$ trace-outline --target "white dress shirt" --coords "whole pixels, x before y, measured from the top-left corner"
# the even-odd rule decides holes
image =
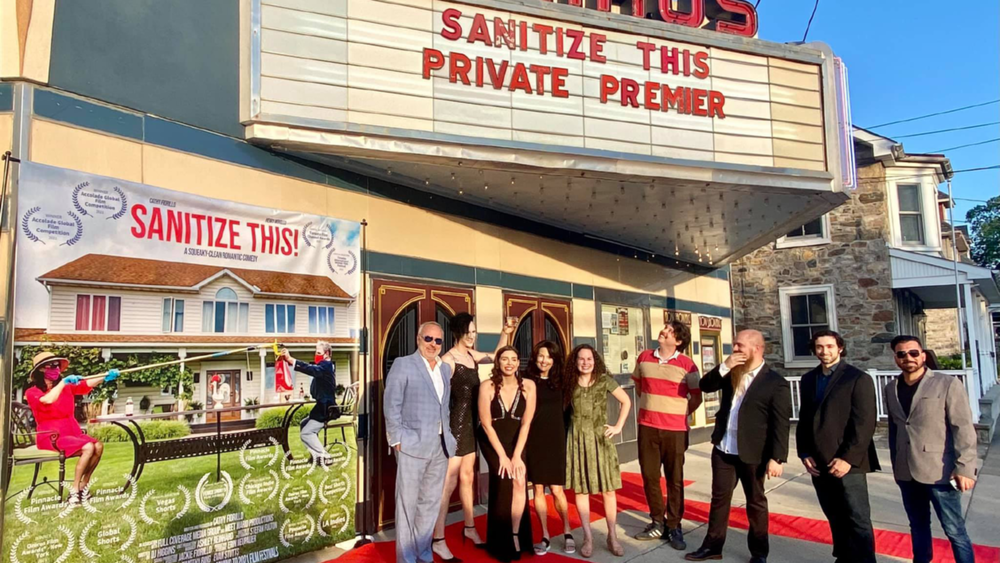
[[[441,368],[442,362],[439,356],[435,357],[435,367],[431,368],[429,361],[425,357],[421,355],[421,360],[423,361],[432,381],[435,391],[440,402],[443,401],[444,387],[444,383]],[[443,434],[443,426],[439,421],[439,434]]]
[[[719,450],[727,454],[738,455],[738,419],[741,406],[747,390],[764,365],[763,362],[754,369],[744,375],[740,382],[739,386],[735,391],[731,408],[727,424],[726,432],[721,441],[717,446]],[[732,370],[724,363],[719,365],[720,375],[725,376]]]
[[[439,402],[443,400],[444,386],[443,377],[440,369],[442,362],[440,357],[435,357],[435,367],[431,368],[429,361],[421,355],[420,357],[428,371],[438,398]]]

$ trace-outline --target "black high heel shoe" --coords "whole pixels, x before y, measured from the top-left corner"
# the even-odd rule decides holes
[[[521,559],[521,549],[520,545],[519,536],[516,532],[513,535],[514,552],[512,556],[512,560],[517,561]]]
[[[462,563],[461,559],[453,556],[450,558],[446,558],[435,552],[434,553],[441,561],[445,563]],[[440,538],[436,538],[432,539],[432,544],[445,541],[444,537]]]
[[[468,540],[472,541],[472,539],[464,531],[470,529],[474,530],[477,528],[473,525],[474,526],[464,526],[462,537],[463,545]],[[483,542],[476,543],[473,540],[473,546],[480,549],[485,549],[487,543]]]

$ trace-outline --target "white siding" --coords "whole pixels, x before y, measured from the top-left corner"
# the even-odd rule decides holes
[[[156,293],[131,291],[110,291],[101,289],[75,288],[58,286],[53,288],[50,303],[50,321],[49,332],[58,333],[75,332],[76,306],[77,295],[104,295],[121,297],[121,313],[120,334],[156,334],[161,332],[162,318],[162,300],[164,295]]]
[[[788,124],[822,125],[821,66],[583,26],[546,18],[434,0],[340,0],[329,4],[298,0],[263,0],[260,97],[268,122],[304,116],[405,129],[621,151],[629,153],[670,155],[709,161],[817,169],[826,168],[825,141],[820,127],[813,127],[807,135],[790,137]],[[606,35],[604,64],[555,56],[541,53],[536,34],[530,33],[527,51],[467,42],[472,17],[482,13],[491,25],[494,17],[542,24]],[[603,104],[598,100],[600,75],[685,87],[720,91],[726,98],[724,119],[622,106],[619,93]],[[440,50],[447,57],[459,52],[474,60],[478,56],[509,64],[501,89],[493,89],[487,76],[484,87],[448,82],[448,65],[423,79],[421,53],[426,47]],[[708,54],[709,75],[703,79],[661,73],[658,51],[651,54],[651,70],[644,70],[637,40]],[[546,95],[509,91],[514,65],[520,63],[566,68],[568,99],[551,96],[551,80],[546,80]],[[692,147],[658,143],[663,133],[651,134],[650,126],[668,127],[675,131],[704,133],[708,146]],[[453,42],[442,37],[442,11],[454,7],[461,11],[462,38]],[[323,8],[303,11],[300,7],[314,4]],[[779,133],[785,139],[779,144],[770,140]],[[681,154],[674,149],[698,150]]]
[[[340,302],[335,303],[289,299],[267,299],[255,298],[251,292],[226,276],[210,283],[197,294],[191,294],[149,291],[110,291],[62,286],[53,287],[50,302],[50,321],[48,331],[55,334],[75,332],[76,300],[78,294],[118,296],[122,298],[121,319],[121,331],[108,334],[151,335],[162,334],[163,299],[168,298],[183,299],[185,303],[183,335],[202,335],[202,311],[204,301],[214,301],[218,290],[227,287],[235,291],[240,302],[249,304],[247,335],[267,337],[276,335],[266,333],[265,308],[268,303],[294,305],[296,310],[295,329],[294,336],[309,337],[308,310],[310,306],[333,306],[335,310],[335,329],[333,334],[316,335],[322,337],[347,338],[351,336],[351,328],[357,327],[357,304],[347,305]],[[226,336],[240,334],[226,332]]]

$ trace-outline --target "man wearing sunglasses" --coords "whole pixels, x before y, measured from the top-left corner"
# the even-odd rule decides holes
[[[449,407],[451,368],[439,358],[444,336],[442,326],[428,321],[419,327],[416,341],[417,349],[413,354],[396,359],[385,378],[384,411],[387,441],[395,453],[397,464],[396,493],[396,563],[433,563],[432,536],[439,511],[449,457],[456,452],[456,441],[451,432]]]
[[[918,337],[900,335],[893,339],[891,346],[901,375],[886,385],[884,394],[889,417],[889,445],[894,474],[910,524],[914,563],[930,563],[933,556],[930,511],[932,505],[951,544],[956,563],[974,563],[973,546],[966,531],[961,502],[961,493],[973,489],[976,477],[976,436],[966,390],[960,379],[926,369],[926,354]]]

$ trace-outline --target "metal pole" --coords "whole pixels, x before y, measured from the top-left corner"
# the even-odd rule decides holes
[[[266,344],[247,347],[243,347],[190,358],[181,358],[177,360],[162,362],[119,370],[119,374],[123,374],[150,369],[169,366],[189,362],[196,362],[202,360],[227,356],[241,352],[247,352],[262,349],[272,348],[276,344]],[[88,380],[106,377],[109,372],[105,372],[84,377],[83,380]]]
[[[7,485],[10,479],[8,463],[10,427],[10,406],[13,387],[14,337],[14,308],[16,241],[16,223],[17,199],[17,184],[11,181],[11,163],[20,163],[19,159],[13,157],[11,151],[3,153],[4,169],[0,192],[4,192],[3,203],[3,212],[0,216],[0,237],[5,233],[8,239],[3,250],[8,270],[4,284],[5,298],[3,317],[0,321],[0,499],[7,499]],[[4,510],[0,510],[0,537],[2,539]]]
[[[364,404],[358,404],[357,409],[364,405],[364,410],[358,418],[358,433],[363,436],[356,436],[356,440],[363,443],[364,447],[358,446],[357,451],[360,456],[363,451],[365,460],[363,475],[360,480],[363,485],[363,496],[360,500],[361,512],[361,525],[356,527],[360,532],[360,537],[353,547],[357,548],[372,542],[369,515],[369,508],[371,493],[371,469],[368,464],[372,461],[369,436],[370,398],[368,364],[371,360],[367,318],[367,277],[368,273],[367,262],[368,255],[367,246],[367,221],[363,218],[361,222],[362,235],[361,294],[362,304],[361,308],[362,326],[359,350],[359,356],[361,360],[361,383],[359,387],[359,391],[364,399]]]
[[[956,314],[959,332],[962,367],[963,373],[967,368],[965,352],[966,347],[966,343],[962,311],[962,296],[961,287],[959,282],[958,259],[956,227],[953,218],[953,213],[954,201],[952,197],[952,183],[950,179],[947,182],[948,189],[949,205],[948,210],[951,229],[951,237],[953,258],[953,267],[955,283],[956,301]]]

